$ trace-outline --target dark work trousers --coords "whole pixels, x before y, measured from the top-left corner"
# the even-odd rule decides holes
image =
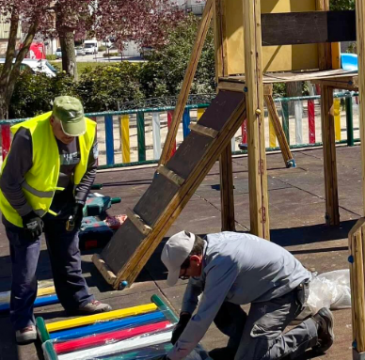
[[[283,296],[272,300],[260,303],[252,303],[248,316],[246,314],[239,305],[232,304],[227,302],[223,304],[215,319],[215,323],[219,330],[231,338],[227,346],[236,350],[235,360],[268,360],[293,359],[302,354],[308,349],[316,345],[318,337],[315,322],[310,318],[304,321],[296,327],[284,334],[285,329],[301,312],[308,297],[308,284],[301,284],[298,288]]]
[[[95,298],[90,294],[85,280],[82,275],[81,264],[81,258],[79,248],[78,230],[71,232],[67,232],[65,226],[65,220],[48,220],[44,222],[45,224],[45,236],[52,269],[55,287],[60,302],[66,311],[72,312],[76,311],[78,307],[87,304]],[[31,241],[24,232],[22,228],[7,225],[6,231],[10,244],[10,250],[12,265],[12,279],[10,313],[10,318],[15,330],[21,329],[29,325],[34,324],[33,306],[37,291],[37,285],[36,272],[40,251],[41,240]]]

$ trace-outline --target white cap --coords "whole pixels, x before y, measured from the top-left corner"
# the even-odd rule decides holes
[[[161,255],[161,259],[163,263],[166,267],[168,271],[167,283],[169,286],[173,286],[177,283],[180,274],[181,266],[188,257],[192,250],[194,246],[195,240],[195,235],[188,232],[182,231],[170,237],[164,247]]]

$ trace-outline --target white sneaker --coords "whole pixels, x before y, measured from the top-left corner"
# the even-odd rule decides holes
[[[28,344],[37,340],[37,333],[36,328],[34,325],[30,325],[20,330],[16,331],[16,340],[18,344]]]

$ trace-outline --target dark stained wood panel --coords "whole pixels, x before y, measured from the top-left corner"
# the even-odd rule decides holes
[[[197,124],[219,131],[221,130],[230,118],[232,114],[240,105],[245,94],[239,92],[225,91],[221,91],[218,96],[214,99],[209,108],[205,112]],[[228,108],[231,111],[227,111]]]
[[[352,41],[356,41],[356,24],[354,11],[318,11],[314,12],[300,12],[284,13],[262,14],[262,46],[296,45],[303,44],[337,42]]]
[[[186,179],[194,168],[200,162],[202,157],[205,153],[207,149],[214,140],[212,138],[199,134],[195,133],[192,131],[186,138],[183,143],[179,146],[178,150],[174,155],[168,162],[167,167],[183,178]],[[192,157],[191,154],[195,154]]]
[[[155,177],[152,183],[148,189],[144,194],[137,204],[134,209],[135,213],[139,215],[146,223],[152,227],[162,212],[168,205],[177,192],[179,187],[173,183],[163,176],[159,175],[160,176]]]
[[[101,256],[110,268],[114,273],[118,273],[120,266],[125,264],[133,254],[138,247],[142,242],[145,236],[138,231],[138,230],[128,218],[125,223],[121,226],[103,250]]]

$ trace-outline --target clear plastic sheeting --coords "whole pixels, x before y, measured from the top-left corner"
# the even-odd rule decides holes
[[[94,357],[86,360],[147,360],[151,360],[156,358],[167,354],[171,350],[173,346],[169,341],[165,343],[151,346],[138,349],[130,352],[126,352],[114,355],[110,357]],[[208,355],[202,347],[199,344],[197,347],[185,360],[208,360],[210,359]]]
[[[309,285],[309,294],[307,302],[303,311],[297,319],[304,319],[318,312],[321,308],[326,307],[332,310],[350,308],[351,306],[351,295],[350,278],[349,269],[339,270],[325,273],[318,275],[315,273],[313,278]]]
[[[118,342],[84,350],[76,351],[61,355],[57,356],[59,360],[81,360],[98,359],[112,355],[118,354],[122,351],[126,351],[124,352],[135,350],[143,347],[156,345],[170,341],[172,335],[172,331],[169,331],[161,333],[145,334],[134,338]]]

